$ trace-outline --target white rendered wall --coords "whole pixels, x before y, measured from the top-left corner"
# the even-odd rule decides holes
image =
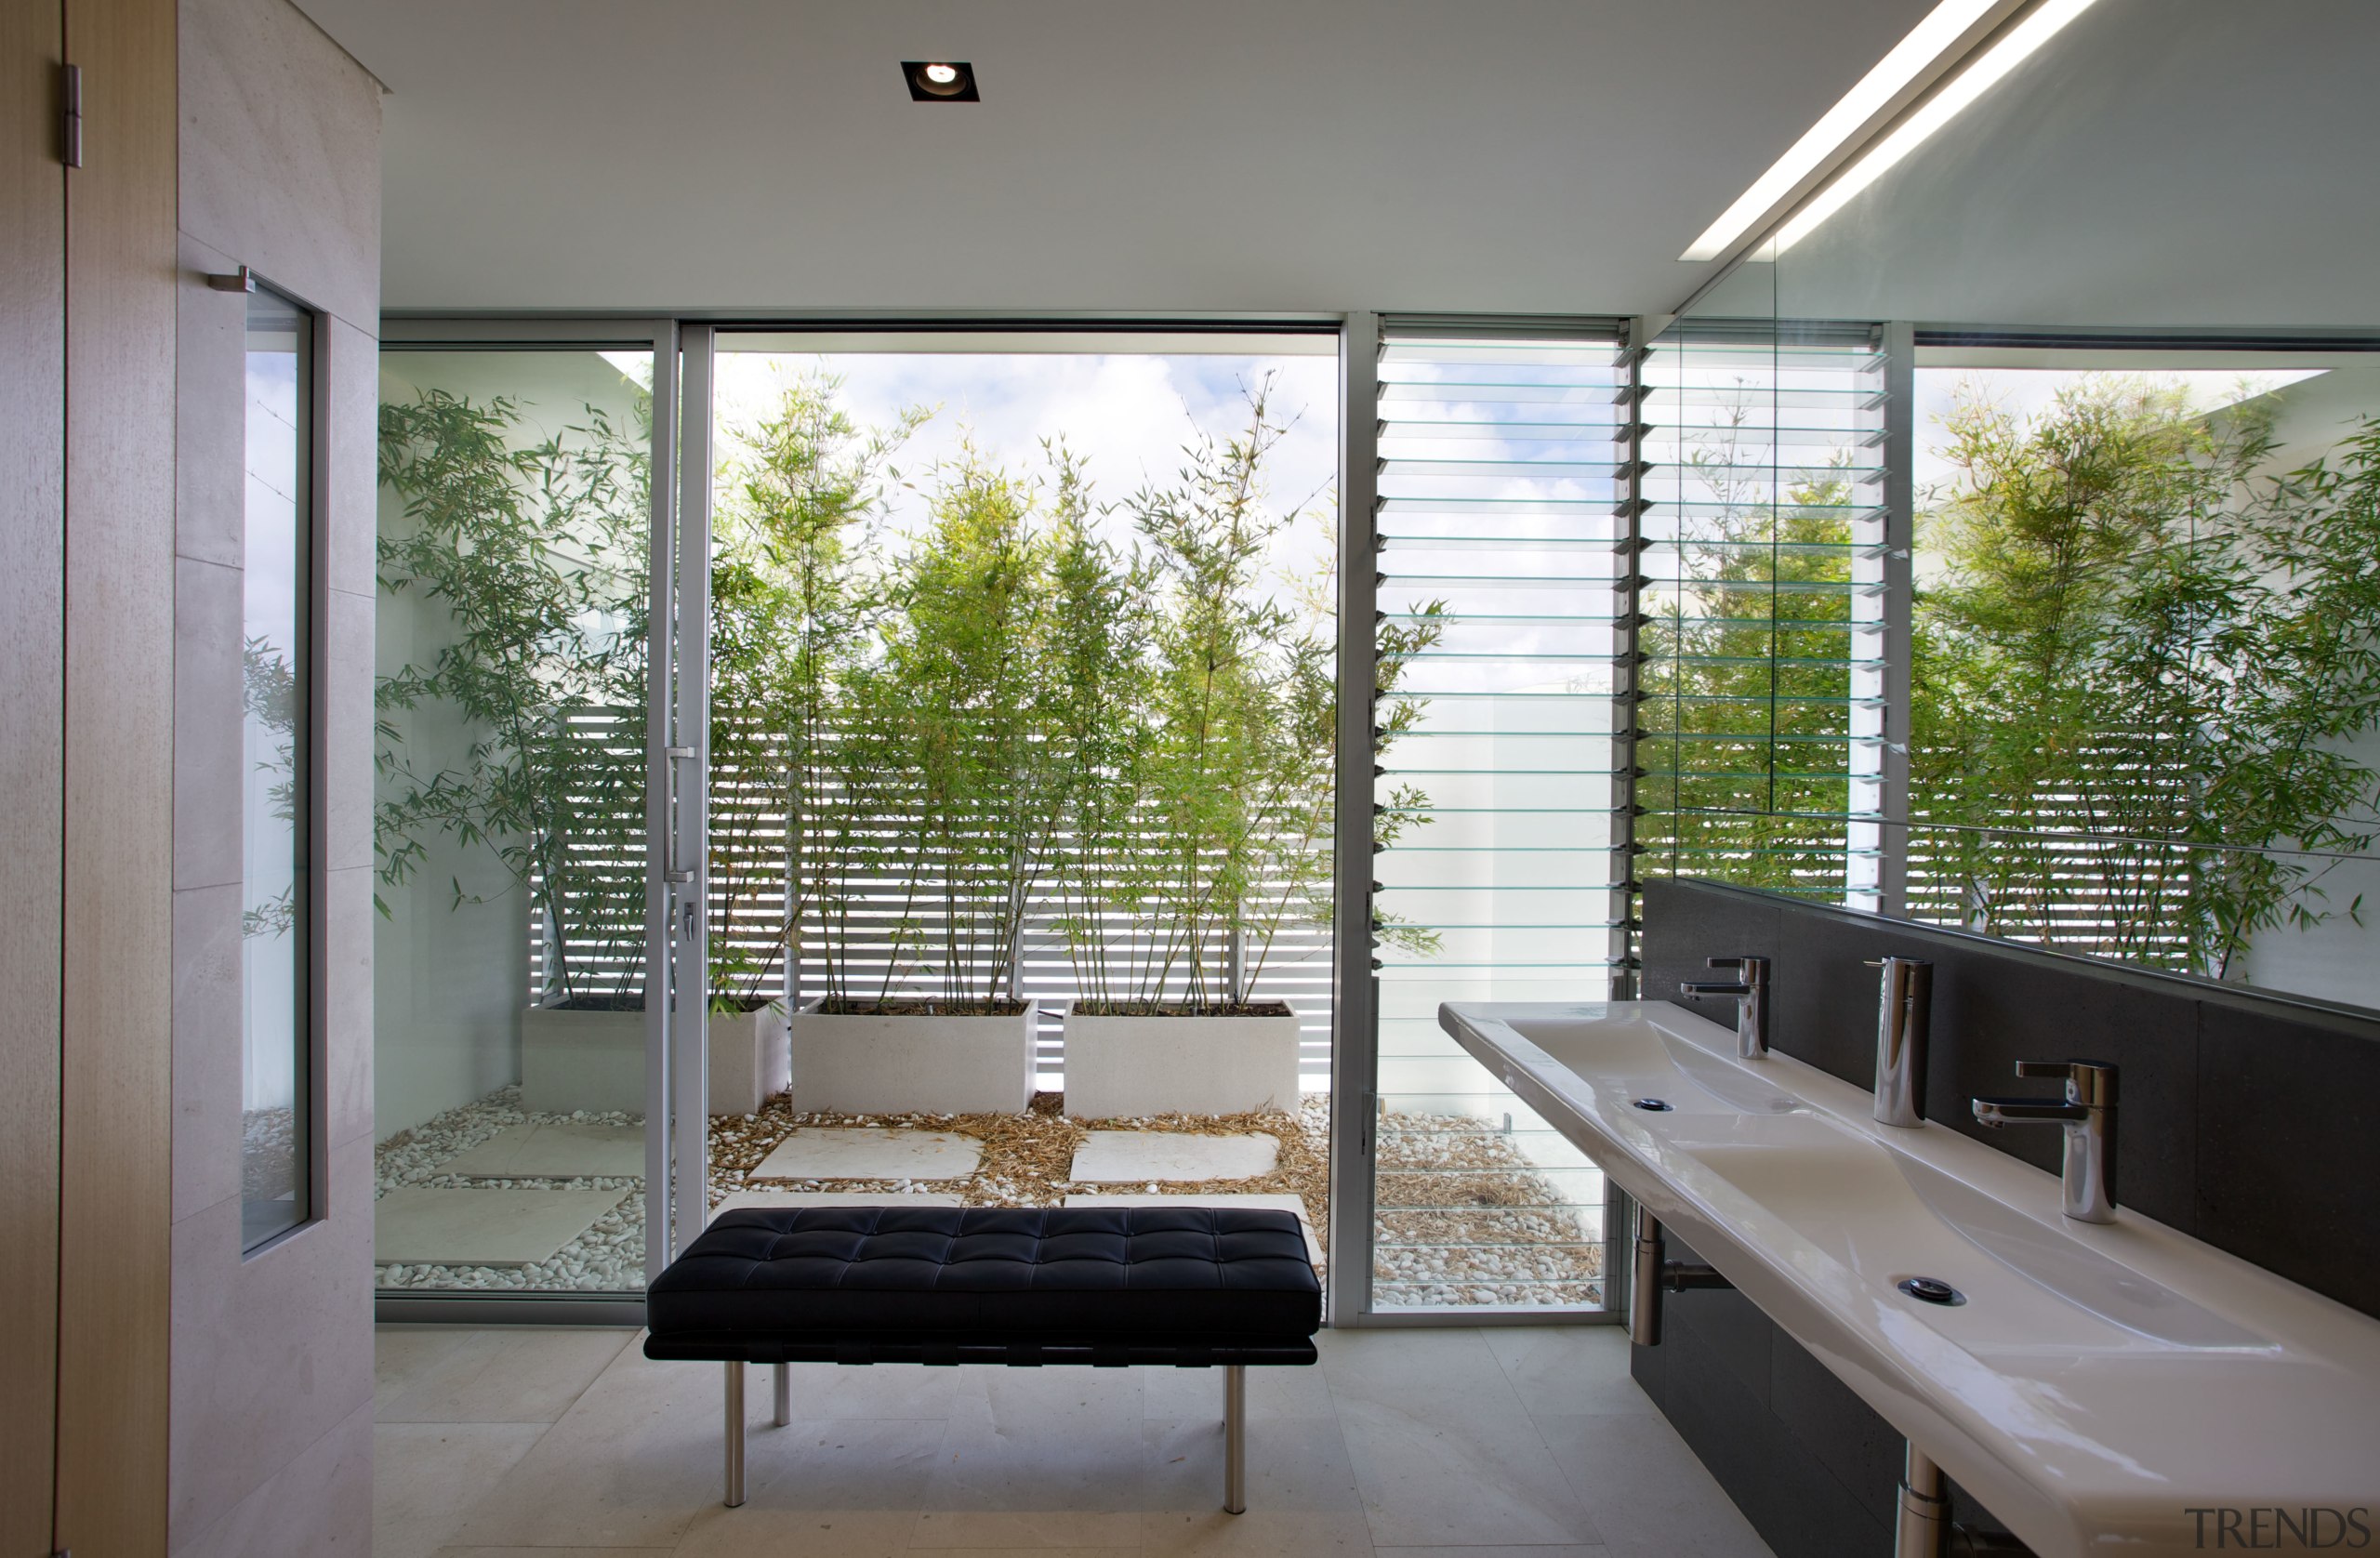
[[[378,1141],[520,1079],[520,1015],[531,999],[528,895],[492,849],[425,831],[423,861],[405,883],[375,883],[385,911],[375,920],[376,1136]],[[483,405],[499,394],[522,404],[521,443],[534,443],[584,421],[590,403],[631,429],[634,390],[617,368],[595,352],[395,352],[381,357],[378,391],[383,400],[404,403],[430,386]],[[379,593],[376,628],[376,676],[430,662],[456,633],[447,606],[410,590]],[[445,704],[381,712],[416,773],[458,766],[468,746],[487,734]],[[376,495],[377,524],[390,535],[406,526],[403,501],[384,488]]]

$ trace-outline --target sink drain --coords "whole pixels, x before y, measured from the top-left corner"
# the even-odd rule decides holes
[[[1926,1276],[1912,1276],[1896,1284],[1900,1291],[1922,1301],[1945,1306],[1962,1306],[1966,1301],[1964,1294],[1948,1283],[1939,1279]]]
[[[1633,1106],[1650,1112],[1669,1112],[1674,1107],[1667,1102],[1658,1098],[1646,1097],[1633,1100]]]

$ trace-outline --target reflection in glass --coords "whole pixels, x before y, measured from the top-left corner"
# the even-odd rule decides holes
[[[1644,364],[1645,496],[1638,755],[1642,872],[1699,876],[1874,908],[1881,851],[1872,827],[1881,770],[1882,556],[1884,549],[1883,353],[1871,327],[1722,320],[1681,322],[1653,344]]]
[[[261,287],[248,297],[245,361],[245,472],[242,645],[242,1020],[244,1067],[242,1166],[243,1248],[252,1248],[310,1217],[311,998],[309,970],[311,914],[309,855],[311,652],[311,318],[288,300]]]
[[[2362,857],[2380,832],[2380,585],[2372,573],[2380,534],[2380,372],[2349,357],[2123,353],[1933,350],[1919,367],[1918,508],[1911,812],[1911,883],[1913,914],[2003,936],[2224,980],[2287,978],[2289,989],[2371,1000],[2365,952],[2326,975],[2307,957],[2360,921]]]
[[[382,354],[378,519],[376,1057],[378,1284],[385,1288],[612,1292],[641,1288],[643,1259],[645,687],[651,353],[394,350]]]

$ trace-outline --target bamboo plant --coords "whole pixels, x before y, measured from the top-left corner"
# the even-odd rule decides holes
[[[2197,413],[2180,389],[2135,376],[2096,376],[2063,390],[2048,411],[2028,421],[1973,394],[1961,397],[1946,422],[1956,481],[1924,522],[1945,568],[1917,600],[1912,803],[1942,829],[1933,849],[1964,891],[1967,920],[1991,933],[2050,937],[2079,884],[2087,884],[2100,922],[2089,950],[2226,978],[2259,931],[2360,911],[2360,900],[2333,906],[2321,882],[2338,857],[2360,853],[2380,837],[2380,776],[2348,745],[2380,720],[2380,432],[2370,419],[2331,455],[2285,476],[2264,475],[2273,449],[2268,415],[2253,403],[2215,417]]]
[[[409,883],[428,861],[432,838],[490,851],[526,891],[546,929],[547,1001],[579,1006],[641,1002],[642,895],[605,863],[641,843],[643,826],[645,601],[642,562],[648,508],[648,439],[591,405],[581,422],[541,440],[531,435],[520,404],[500,396],[481,403],[434,388],[381,408],[378,480],[403,504],[403,524],[384,527],[377,545],[381,589],[443,610],[444,639],[430,654],[379,679],[376,851],[384,885]],[[425,757],[395,716],[442,706],[462,724],[466,744],[452,761]],[[456,877],[450,883],[454,904],[479,901]]]

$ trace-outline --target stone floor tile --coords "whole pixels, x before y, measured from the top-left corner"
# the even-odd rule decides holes
[[[1235,1517],[1215,1507],[1205,1511],[1153,1512],[1144,1516],[1143,1551],[1152,1558],[1191,1558],[1208,1553],[1233,1558],[1305,1558],[1306,1554],[1333,1555],[1337,1558],[1368,1558],[1374,1551],[1364,1515],[1355,1511],[1277,1510],[1259,1504],[1252,1478],[1248,1511]],[[1509,1558],[1535,1558],[1540,1549],[1509,1554]]]
[[[390,1400],[406,1388],[443,1365],[455,1353],[469,1345],[482,1332],[474,1327],[447,1325],[427,1324],[419,1325],[381,1325],[375,1328],[375,1402]]]
[[[1322,1358],[1375,1543],[1382,1546],[1592,1544],[1600,1539],[1597,1529],[1476,1329],[1331,1333]]]
[[[747,1180],[894,1180],[936,1181],[963,1179],[976,1172],[982,1158],[982,1145],[972,1139],[951,1131],[897,1129],[811,1127],[799,1129],[785,1139],[747,1176]]]
[[[721,1364],[648,1361],[634,1343],[628,1346],[522,1460],[481,1500],[453,1543],[487,1546],[674,1546],[701,1510],[719,1501],[722,1487]],[[783,1431],[771,1431],[769,1392],[747,1388],[747,1486],[789,1451]]]
[[[1210,1135],[1181,1132],[1094,1130],[1076,1152],[1070,1170],[1071,1180],[1090,1183],[1247,1179],[1272,1173],[1277,1160],[1278,1140],[1268,1133]]]
[[[1618,1558],[1772,1558],[1770,1551],[1692,1451],[1660,1415],[1610,1413],[1537,1418],[1538,1430]]]
[[[376,1419],[383,1422],[550,1422],[557,1419],[638,1333],[628,1328],[576,1327],[510,1327],[478,1329],[438,1327],[381,1328],[376,1336],[376,1356],[383,1361],[377,1371]],[[415,1340],[432,1330],[443,1331],[450,1344],[437,1351],[423,1350]]]
[[[1458,1410],[1423,1399],[1398,1409],[1369,1402],[1341,1402],[1340,1420],[1374,1542],[1381,1546],[1593,1544],[1601,1534],[1517,1403],[1502,1414]]]
[[[518,1178],[640,1177],[644,1172],[646,1157],[645,1129],[641,1126],[563,1120],[540,1120],[514,1125],[436,1167],[436,1172],[474,1178]]]
[[[1443,1404],[1467,1401],[1490,1413],[1522,1410],[1519,1398],[1476,1327],[1440,1329],[1326,1329],[1316,1337],[1321,1367],[1336,1401],[1372,1401],[1394,1408],[1422,1401]]]
[[[714,1490],[676,1549],[680,1558],[888,1558],[906,1551],[930,1481],[937,1467],[945,1429],[940,1420],[827,1420],[751,1431],[747,1435],[747,1504],[728,1510]]]
[[[395,1189],[374,1203],[375,1264],[426,1264],[503,1267],[533,1265],[550,1259],[621,1202],[628,1193],[616,1190],[483,1188],[436,1188],[411,1186]]]
[[[731,1193],[708,1214],[713,1220],[724,1211],[744,1208],[836,1208],[889,1205],[932,1207],[956,1207],[963,1204],[963,1197],[953,1193],[916,1192],[906,1194],[805,1192],[760,1189],[747,1189]]]
[[[1248,1424],[1248,1508],[1272,1515],[1333,1513],[1361,1515],[1363,1502],[1337,1419],[1269,1418]],[[1144,1425],[1148,1511],[1166,1513],[1200,1515],[1220,1511],[1223,1494],[1224,1434],[1220,1419],[1153,1420]]]
[[[1251,1367],[1247,1369],[1248,1413],[1251,1421],[1273,1417],[1333,1419],[1336,1411],[1324,1373],[1318,1367]],[[1182,1368],[1151,1367],[1142,1370],[1145,1416],[1151,1419],[1193,1421],[1208,1419],[1221,1422],[1224,1375],[1223,1368]]]
[[[1657,1414],[1659,1409],[1630,1376],[1630,1345],[1625,1328],[1617,1325],[1481,1327],[1479,1334],[1526,1407],[1534,1416],[1618,1413]]]
[[[544,1424],[377,1424],[373,1432],[373,1552],[376,1558],[430,1558],[456,1537],[476,1499],[494,1488],[547,1430]]]
[[[1012,1369],[972,1366],[960,1369],[960,1385],[910,1545],[925,1547],[1139,1547],[1144,1483],[1142,1371],[1078,1368]]]

